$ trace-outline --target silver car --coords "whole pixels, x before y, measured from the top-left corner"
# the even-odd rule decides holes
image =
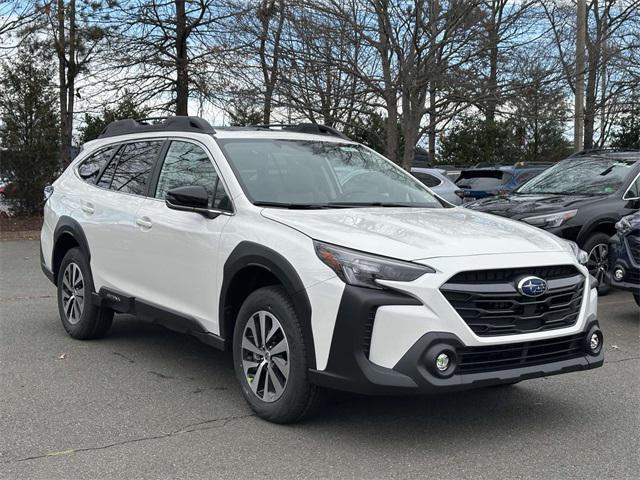
[[[426,186],[428,187],[441,197],[455,205],[462,205],[462,199],[457,192],[462,192],[459,188],[447,175],[445,170],[430,168],[415,167],[411,169],[411,173]]]

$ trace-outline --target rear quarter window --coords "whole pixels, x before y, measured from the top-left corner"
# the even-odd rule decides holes
[[[81,162],[77,170],[79,176],[85,181],[89,183],[95,184],[99,176],[117,149],[117,146],[111,146],[99,150],[88,157],[88,158]]]

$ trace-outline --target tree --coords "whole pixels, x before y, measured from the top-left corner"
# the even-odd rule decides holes
[[[114,107],[104,107],[100,115],[93,115],[86,113],[84,116],[84,125],[79,128],[79,141],[81,144],[97,138],[107,125],[113,121],[131,118],[132,119],[141,119],[147,116],[149,112],[148,109],[141,107],[133,102],[130,98],[125,97]]]
[[[608,143],[612,124],[623,109],[628,95],[637,86],[640,65],[636,61],[638,57],[638,31],[640,31],[640,10],[638,0],[589,0],[587,4],[587,37],[586,41],[587,57],[585,72],[586,80],[584,106],[584,148],[602,147]],[[556,49],[556,55],[568,87],[575,93],[575,57],[572,53],[575,49],[575,6],[570,3],[559,0],[540,0],[540,4],[546,15],[550,30],[552,42],[550,46]]]
[[[262,112],[247,106],[239,105],[227,112],[230,118],[230,124],[233,126],[242,126],[261,125],[264,118]]]
[[[467,117],[453,127],[449,133],[442,138],[440,154],[442,161],[448,163],[474,165],[478,163],[500,164],[511,165],[524,159],[523,155],[514,133],[513,126],[507,122],[498,120],[490,124],[480,117]]]
[[[343,129],[343,133],[353,140],[366,145],[381,154],[385,154],[386,149],[385,140],[387,119],[377,112],[368,112],[355,117],[351,123],[345,125]],[[398,138],[400,139],[400,147],[403,145],[401,133],[401,126],[396,124]]]
[[[630,110],[628,114],[621,118],[618,123],[617,128],[613,131],[611,146],[617,148],[621,148],[640,149],[640,104],[636,103],[636,105]]]
[[[0,159],[0,174],[14,184],[17,200],[13,207],[21,212],[30,213],[36,212],[42,205],[44,186],[52,181],[57,170],[58,123],[59,118],[54,106],[56,102],[55,89],[51,87],[53,71],[47,60],[31,44],[22,47],[11,63],[4,61],[1,66],[0,115],[3,127],[0,131],[0,141],[2,148]]]
[[[78,79],[81,74],[88,72],[91,62],[99,56],[100,48],[107,36],[108,30],[102,23],[108,16],[109,3],[101,0],[49,0],[42,3],[34,2],[34,7],[39,13],[33,29],[36,33],[36,39],[41,32],[51,42],[56,54],[58,66],[58,91],[60,115],[60,123],[59,160],[62,166],[67,166],[71,159],[76,98],[81,97]]]
[[[152,101],[157,109],[168,111],[176,115],[189,115],[189,101],[196,98],[209,99],[218,95],[223,87],[214,83],[217,67],[228,47],[223,20],[235,18],[240,13],[228,7],[228,3],[210,0],[132,0],[119,3],[115,19],[118,23],[118,34],[114,42],[115,51],[111,85],[117,96],[130,89],[132,84],[136,85],[136,90],[130,92],[135,102],[142,105]],[[230,80],[224,68],[224,86],[228,86]]]
[[[564,90],[558,81],[554,81],[549,69],[537,55],[538,52],[532,52],[531,56],[521,55],[517,57],[518,68],[512,77],[512,89],[511,98],[506,110],[513,110],[508,114],[504,114],[515,129],[516,141],[522,148],[523,159],[530,162],[555,161],[566,157],[571,152],[571,145],[563,134],[566,122],[570,118],[567,100]]]

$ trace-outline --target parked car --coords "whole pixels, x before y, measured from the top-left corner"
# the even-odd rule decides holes
[[[488,197],[507,194],[514,190],[549,167],[549,165],[537,165],[517,166],[502,166],[491,168],[478,168],[462,170],[455,182],[458,187],[462,192],[463,202],[469,202]]]
[[[611,239],[609,246],[609,268],[608,277],[611,285],[617,288],[630,291],[633,293],[636,302],[640,307],[640,211],[624,217],[616,224],[616,233]]]
[[[640,206],[640,151],[599,150],[582,152],[558,163],[523,185],[510,195],[491,198],[468,204],[468,208],[511,218],[542,228],[559,236],[576,242],[589,256],[588,270],[600,281],[599,293],[606,293],[608,286],[606,275],[608,267],[608,246],[610,237],[616,233],[614,224],[624,216],[636,212]]]
[[[449,179],[445,170],[430,168],[413,167],[411,170],[412,175],[422,182],[426,186],[449,202],[454,205],[460,205],[462,202],[461,192],[454,182]]]
[[[68,335],[83,340],[107,334],[115,312],[129,312],[194,336],[215,347],[232,351],[235,373],[245,400],[260,417],[281,423],[299,420],[312,411],[325,387],[367,393],[436,393],[515,383],[526,379],[600,367],[603,362],[603,337],[597,321],[597,294],[585,266],[586,256],[576,245],[536,228],[478,212],[456,208],[439,199],[410,174],[372,150],[327,127],[307,124],[274,130],[269,128],[215,129],[199,117],[171,117],[155,125],[127,119],[110,124],[96,141],[91,141],[47,191],[41,240],[42,269],[57,288],[59,316]]]

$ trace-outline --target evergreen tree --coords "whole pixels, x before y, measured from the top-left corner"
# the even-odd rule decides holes
[[[620,119],[617,127],[612,136],[612,147],[619,148],[623,148],[640,149],[640,104],[638,104],[631,110],[630,114]]]
[[[52,181],[56,173],[58,163],[59,121],[56,93],[52,80],[54,74],[50,63],[43,53],[30,44],[21,48],[12,62],[4,61],[0,66],[0,117],[2,125],[0,132],[0,143],[2,147],[0,158],[0,175],[12,184],[11,192],[14,197],[12,204],[14,210],[26,213],[35,213],[43,204],[43,188]]]
[[[85,114],[83,122],[85,124],[79,128],[80,140],[81,144],[97,138],[104,128],[110,123],[117,120],[128,119],[142,119],[148,115],[148,110],[141,107],[128,98],[125,98],[114,107],[105,107],[100,115]]]
[[[512,125],[504,121],[495,121],[489,124],[480,117],[467,117],[457,124],[453,128],[441,141],[440,158],[443,163],[449,163],[470,165],[483,164],[499,164],[510,165],[523,160],[523,153],[517,142]]]

